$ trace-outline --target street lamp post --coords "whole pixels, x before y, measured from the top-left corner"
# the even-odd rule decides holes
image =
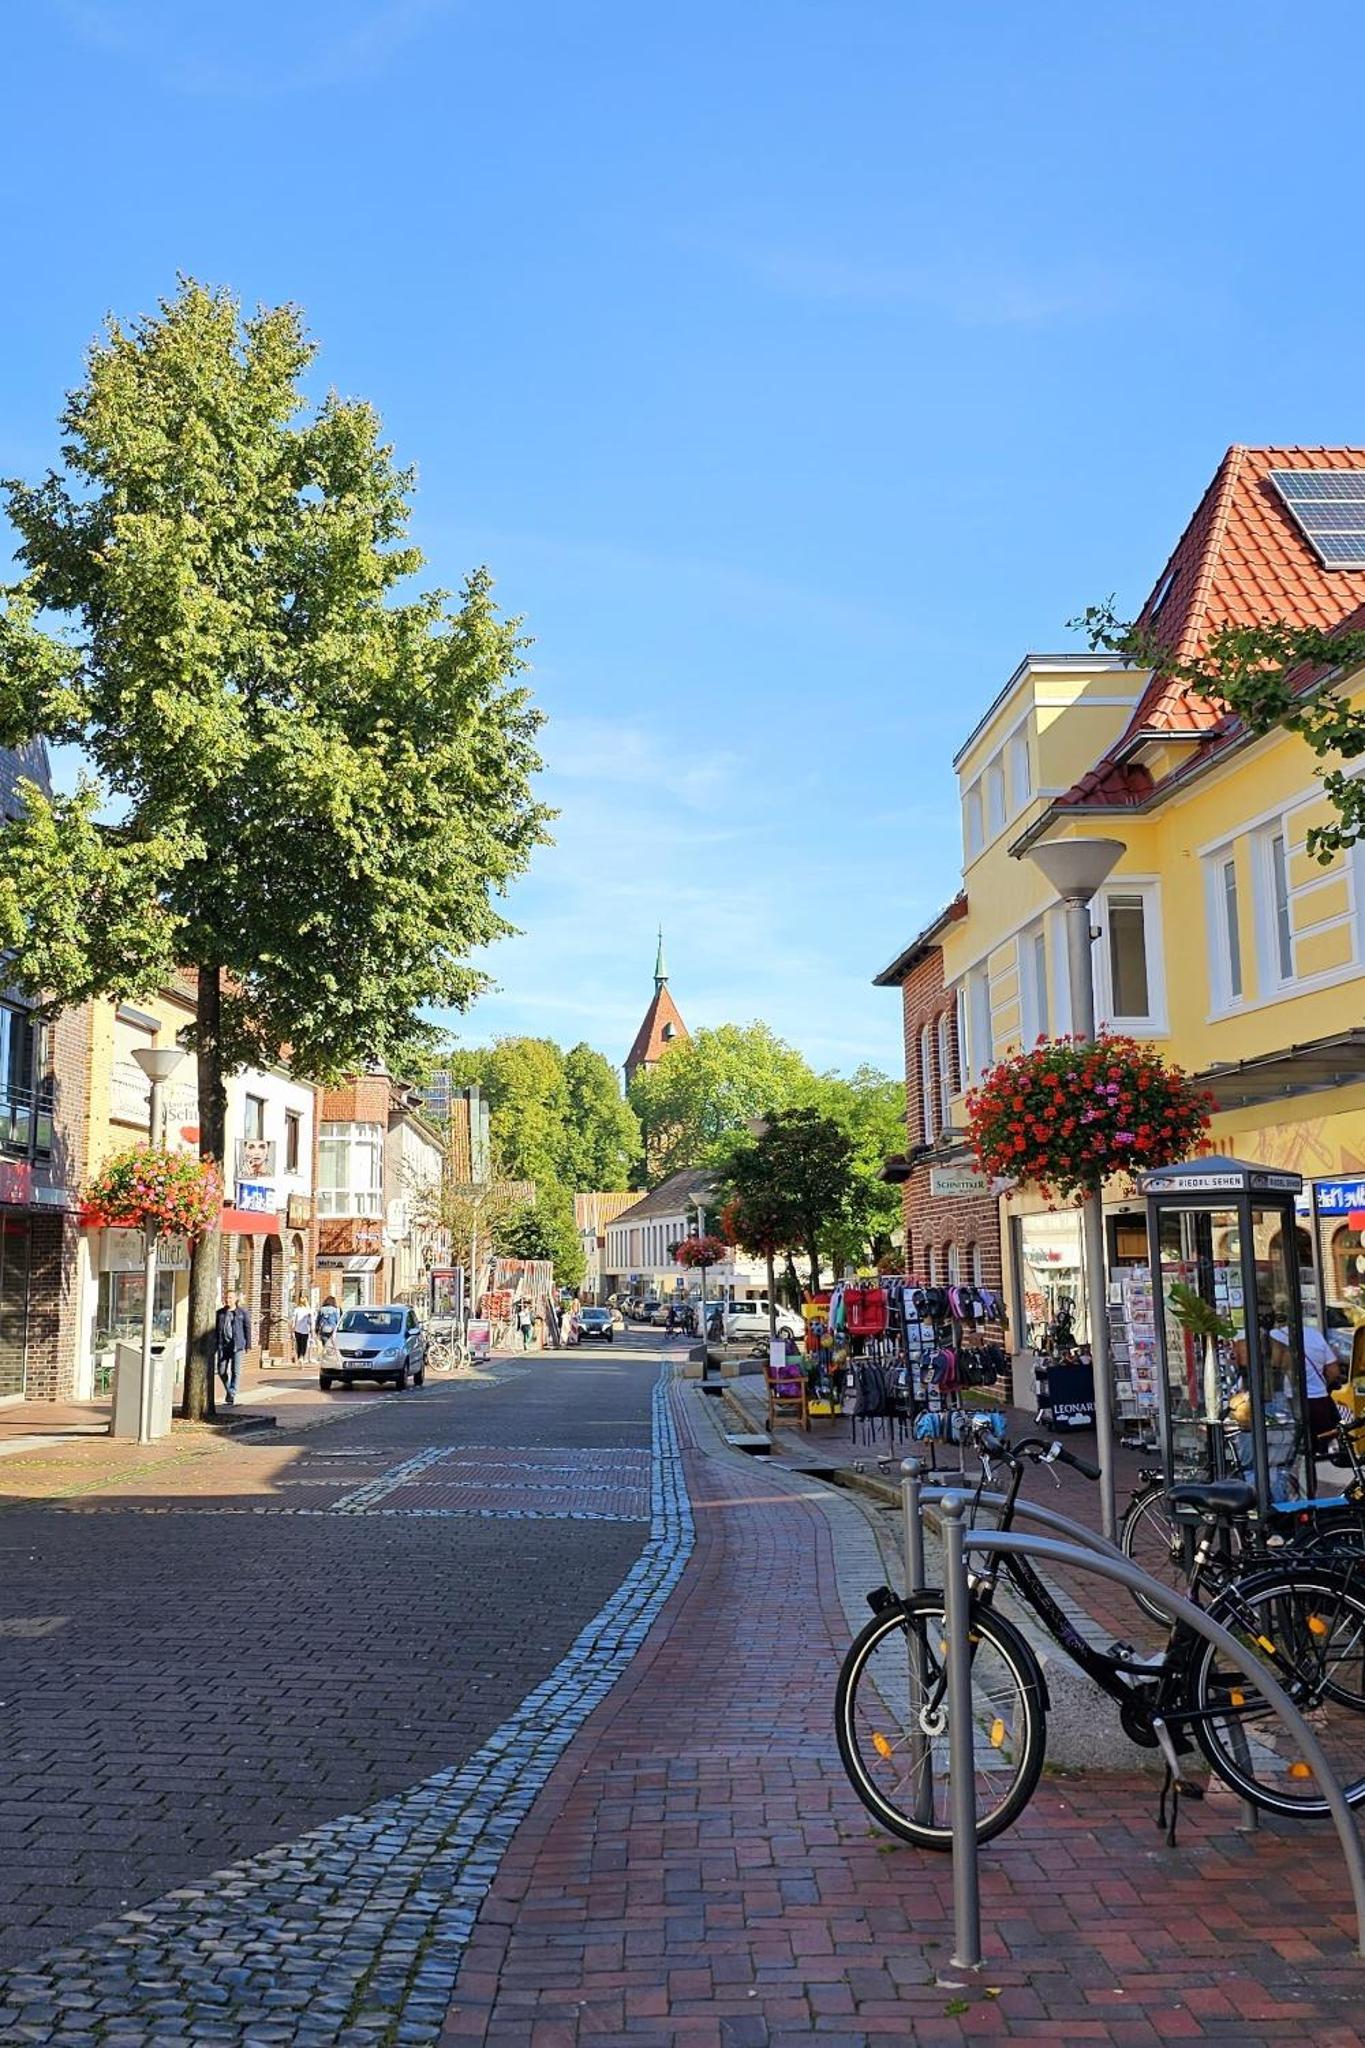
[[[144,1294],[138,1414],[139,1418],[138,1441],[143,1444],[152,1441],[152,1413],[154,1306],[158,1253],[158,1229],[154,1222],[144,1221]],[[178,1046],[138,1048],[132,1056],[149,1083],[149,1140],[154,1147],[165,1142],[164,1086],[186,1056]]]
[[[1062,898],[1065,914],[1072,1032],[1087,1041],[1096,1037],[1091,911],[1093,899],[1126,849],[1122,842],[1110,839],[1081,839],[1048,843],[1032,847],[1029,856]],[[1086,1190],[1081,1209],[1088,1315],[1094,1376],[1097,1460],[1100,1467],[1100,1500],[1102,1532],[1111,1542],[1117,1540],[1114,1458],[1113,1386],[1107,1314],[1102,1197],[1097,1183]]]
[[[770,1241],[765,1249],[770,1346],[777,1334],[775,1295],[775,1274],[774,1249]],[[747,1127],[751,1136],[759,1141],[768,1135],[770,1128],[768,1120],[762,1117],[756,1117],[748,1121]]]

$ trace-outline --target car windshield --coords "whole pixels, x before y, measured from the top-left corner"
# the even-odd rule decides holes
[[[402,1312],[397,1310],[348,1309],[342,1317],[340,1326],[342,1333],[397,1334],[402,1328]]]

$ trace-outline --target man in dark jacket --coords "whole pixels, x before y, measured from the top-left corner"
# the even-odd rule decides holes
[[[235,1404],[242,1354],[252,1346],[249,1317],[237,1294],[229,1291],[225,1297],[225,1304],[218,1310],[215,1325],[215,1365],[223,1384],[226,1404]]]

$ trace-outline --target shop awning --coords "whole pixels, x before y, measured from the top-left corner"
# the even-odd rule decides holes
[[[373,1272],[379,1270],[383,1259],[377,1255],[322,1255],[316,1259],[317,1268],[350,1272]]]
[[[278,1212],[248,1211],[225,1205],[221,1218],[221,1228],[225,1233],[238,1234],[282,1235],[282,1219]]]
[[[1251,1107],[1365,1081],[1365,1029],[1354,1029],[1233,1063],[1218,1063],[1193,1077],[1213,1095],[1219,1111]]]

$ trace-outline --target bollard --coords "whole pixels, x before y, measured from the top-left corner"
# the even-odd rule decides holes
[[[927,1674],[923,1625],[908,1624],[906,1632],[909,1707],[906,1737],[914,1790],[914,1811],[916,1819],[928,1825],[933,1816],[932,1747],[922,1721]],[[923,1466],[920,1460],[911,1458],[902,1461],[902,1500],[904,1525],[905,1579],[907,1600],[925,1589],[924,1544],[920,1500]]]
[[[905,1577],[907,1597],[925,1589],[925,1580],[922,1519],[920,1499],[924,1466],[917,1457],[909,1457],[901,1463]]]
[[[949,1733],[950,1810],[953,1846],[954,1946],[951,1962],[955,1968],[976,1969],[982,1964],[979,1902],[977,1822],[974,1774],[974,1735],[971,1698],[972,1660],[970,1637],[970,1595],[965,1555],[964,1498],[953,1494],[943,1501]]]

